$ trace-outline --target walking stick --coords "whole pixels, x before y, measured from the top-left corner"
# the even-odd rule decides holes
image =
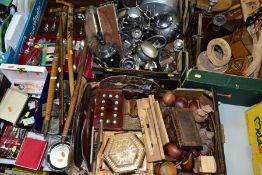
[[[51,114],[53,107],[53,103],[55,91],[57,78],[59,61],[60,59],[59,49],[59,45],[61,44],[59,40],[62,34],[58,32],[57,35],[56,39],[55,52],[55,56],[53,61],[52,64],[50,79],[49,84],[47,101],[46,106],[45,118],[44,127],[44,136],[45,138],[48,132],[51,118]],[[62,27],[60,23],[59,28],[61,28]]]
[[[70,94],[72,97],[74,90],[74,80],[73,63],[73,21],[74,5],[63,0],[56,0],[57,3],[60,3],[65,5],[68,6],[68,10],[67,25],[67,47],[68,63],[69,81],[70,90]]]
[[[88,47],[86,41],[85,42],[85,43],[82,54],[80,59],[78,73],[75,90],[74,90],[72,98],[71,96],[71,100],[70,104],[68,114],[65,125],[64,126],[63,132],[61,140],[62,143],[64,143],[70,127],[71,121],[73,117],[78,97],[79,93],[78,95],[81,85],[82,75],[84,71],[87,55],[88,51]]]

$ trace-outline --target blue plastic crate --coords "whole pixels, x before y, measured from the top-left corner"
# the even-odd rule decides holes
[[[35,0],[31,13],[29,15],[24,29],[17,45],[17,47],[15,51],[9,50],[7,52],[0,56],[5,58],[2,58],[2,63],[6,63],[17,64],[19,59],[19,54],[22,48],[22,46],[26,37],[26,36],[35,34],[37,30],[39,22],[40,22],[42,13],[43,12],[46,0]]]

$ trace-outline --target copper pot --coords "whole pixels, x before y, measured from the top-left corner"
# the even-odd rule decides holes
[[[187,161],[184,162],[182,168],[183,166],[183,170],[186,172],[193,172],[193,157],[191,153]]]
[[[173,158],[177,160],[179,160],[181,158],[183,151],[183,150],[179,148],[173,143],[167,143],[165,146],[166,153]]]
[[[159,172],[161,173],[158,175],[176,175],[177,173],[176,167],[174,163],[170,162],[163,162],[165,163],[161,164]]]
[[[188,106],[188,102],[186,98],[184,97],[179,97],[176,99],[175,106],[175,107],[182,108],[187,108]]]

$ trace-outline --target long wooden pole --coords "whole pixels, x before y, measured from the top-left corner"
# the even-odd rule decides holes
[[[65,1],[61,0],[56,0],[57,3],[60,3],[65,5],[68,6],[68,10],[67,25],[67,50],[68,64],[69,82],[70,90],[70,94],[72,97],[74,90],[74,80],[73,63],[73,21],[74,9],[74,5]]]
[[[59,38],[60,38],[62,34],[58,32],[57,35],[55,49],[55,56],[53,61],[52,64],[50,79],[49,83],[48,94],[46,106],[45,118],[44,127],[44,136],[45,138],[48,132],[51,118],[51,114],[53,107],[53,103],[55,91],[57,78],[58,72],[58,67],[60,58],[58,57],[60,56],[59,51],[59,45],[62,43],[59,43]],[[63,26],[58,26],[61,27]]]
[[[79,92],[81,85],[82,75],[84,71],[87,55],[88,51],[88,47],[86,41],[85,42],[82,54],[80,59],[78,73],[75,89],[71,98],[71,100],[69,108],[68,114],[65,125],[64,126],[63,132],[61,140],[62,143],[66,143],[65,142],[66,137],[67,137],[71,122],[72,119],[74,114],[75,108],[77,101],[79,93]]]
[[[60,86],[60,98],[59,103],[60,107],[59,116],[59,128],[60,132],[62,132],[64,121],[64,71],[63,67],[64,63],[64,51],[63,38],[64,24],[65,20],[63,16],[61,16],[60,19],[60,25],[59,29],[60,37],[59,41],[60,43],[60,62],[59,67],[60,72],[59,76]]]

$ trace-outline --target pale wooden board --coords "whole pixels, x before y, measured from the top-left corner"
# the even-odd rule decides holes
[[[145,98],[143,99],[137,100],[138,114],[138,115],[140,119],[143,135],[146,150],[146,154],[148,162],[150,162],[159,161],[163,159],[164,155],[163,151],[161,156],[160,148],[162,145],[162,143],[160,147],[159,137],[157,137],[152,111],[149,102],[147,98]]]
[[[154,96],[152,95],[149,96],[149,101],[152,114],[153,121],[155,126],[155,128],[157,139],[159,151],[159,153],[163,160],[165,157],[163,147],[164,146],[162,142],[160,133],[159,128],[159,120],[157,120],[155,109],[154,105],[155,101]]]
[[[158,101],[157,100],[154,104],[155,108],[155,111],[157,115],[157,120],[159,125],[159,129],[161,137],[162,143],[164,145],[170,142],[168,136],[165,126],[163,119],[163,118],[160,108]]]

